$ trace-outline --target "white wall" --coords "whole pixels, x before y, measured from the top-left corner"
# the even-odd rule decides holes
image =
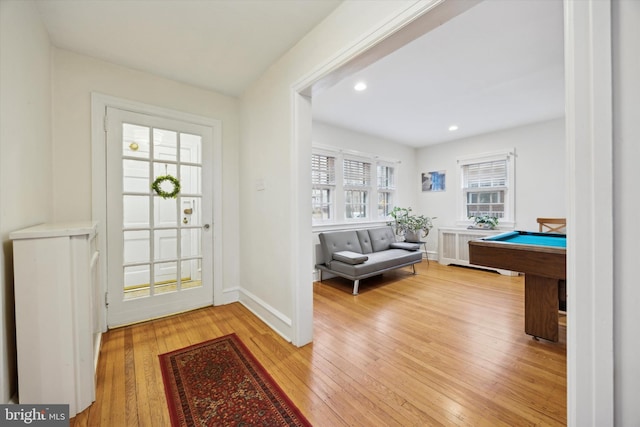
[[[640,79],[640,57],[638,53],[638,41],[640,37],[640,3],[635,1],[615,1],[613,5],[612,27],[613,31],[613,86],[614,136],[613,147],[614,165],[614,272],[615,277],[614,306],[614,328],[615,380],[614,385],[616,426],[640,426],[640,407],[638,400],[640,393],[640,336],[637,329],[640,324],[640,288],[638,284],[638,243],[640,239],[640,229],[638,225],[638,212],[640,208],[637,200],[640,171],[638,164],[640,157]]]
[[[95,91],[103,94],[220,120],[222,121],[223,207],[223,289],[228,291],[239,286],[238,198],[239,114],[238,99],[98,60],[61,49],[54,49],[53,111],[53,144],[54,220],[59,221],[83,220],[92,219],[91,160],[91,93]]]
[[[51,179],[52,175],[51,156],[51,76],[50,43],[36,6],[33,1],[1,0],[0,5],[0,232],[2,239],[2,255],[0,263],[0,403],[6,403],[16,391],[15,329],[13,299],[13,289],[12,244],[8,237],[11,231],[51,220],[52,214]]]
[[[416,180],[422,172],[446,170],[446,192],[419,192],[416,205],[418,212],[430,216],[439,217],[434,222],[434,236],[428,239],[428,250],[437,250],[437,227],[454,227],[458,218],[458,192],[455,187],[459,184],[457,158],[490,152],[515,150],[515,229],[534,231],[538,230],[536,217],[566,217],[566,164],[564,119],[557,119],[439,144],[425,147],[418,150]]]

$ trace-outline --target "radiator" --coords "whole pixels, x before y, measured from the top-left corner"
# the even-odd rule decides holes
[[[469,263],[469,254],[468,241],[488,236],[503,233],[505,230],[485,230],[461,228],[439,228],[439,263],[443,265],[448,265],[453,264],[497,271],[501,274],[514,276],[519,273],[506,270],[499,269],[483,266],[473,265]]]

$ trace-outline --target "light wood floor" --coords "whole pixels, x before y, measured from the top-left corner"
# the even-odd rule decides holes
[[[97,375],[97,401],[71,421],[71,426],[170,426],[157,355],[162,353],[235,332],[310,421],[316,426],[543,426],[566,425],[566,330],[561,326],[559,343],[534,340],[523,332],[523,277],[501,276],[495,273],[424,262],[417,266],[418,275],[412,275],[409,268],[361,281],[360,296],[350,295],[351,282],[337,278],[314,284],[314,343],[295,349],[238,303],[202,309],[164,319],[112,330],[104,335]]]

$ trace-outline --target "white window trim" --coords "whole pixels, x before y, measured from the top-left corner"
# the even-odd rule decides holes
[[[461,227],[467,227],[473,224],[473,221],[467,218],[466,211],[466,206],[463,200],[463,166],[471,164],[503,160],[506,160],[507,174],[507,191],[505,191],[505,217],[500,219],[498,226],[501,229],[513,229],[515,226],[515,148],[507,150],[483,153],[475,155],[464,156],[457,159],[458,169],[456,176],[457,180],[457,184],[456,188],[458,192],[456,197],[457,203],[458,220],[456,222],[456,226]]]
[[[395,159],[381,157],[373,154],[347,149],[343,149],[326,145],[312,144],[312,153],[336,157],[336,163],[335,180],[336,184],[334,193],[333,210],[334,220],[316,221],[312,222],[313,231],[322,231],[344,229],[358,228],[364,225],[369,226],[382,225],[386,225],[390,218],[377,218],[378,191],[377,182],[377,164],[394,167],[394,174],[398,177],[398,168],[401,162]],[[367,188],[368,193],[367,215],[367,219],[347,219],[345,213],[345,204],[343,166],[343,159],[367,162],[371,164],[370,173],[371,171],[370,184]]]

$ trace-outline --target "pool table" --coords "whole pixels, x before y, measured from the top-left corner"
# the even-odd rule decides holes
[[[483,238],[476,240],[469,241],[469,259],[471,264],[486,266],[520,272],[525,274],[525,333],[538,338],[543,338],[552,341],[558,341],[558,316],[560,287],[566,279],[566,234],[544,233],[521,231],[513,231]]]

